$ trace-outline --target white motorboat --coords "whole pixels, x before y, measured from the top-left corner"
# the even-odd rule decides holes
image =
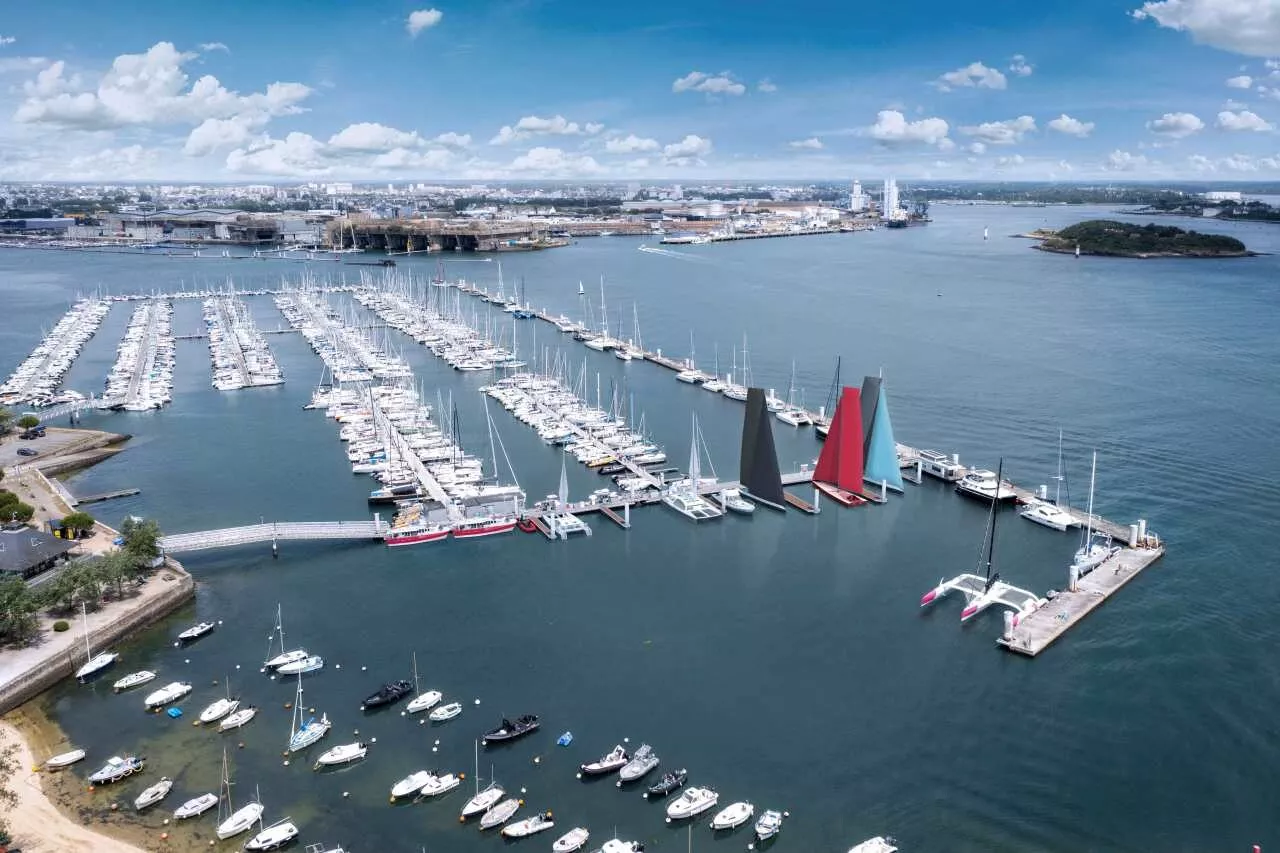
[[[317,759],[313,768],[317,770],[321,768],[347,764],[364,758],[367,753],[367,746],[361,742],[356,742],[336,746],[322,753]]]
[[[1016,495],[1012,488],[998,477],[996,473],[983,469],[972,469],[955,484],[957,492],[986,500],[1006,501],[1014,499]]]
[[[87,608],[82,602],[82,619],[84,631],[86,662],[76,670],[75,677],[82,682],[87,680],[114,664],[120,658],[116,652],[102,652],[95,656],[91,651],[87,620]]]
[[[460,703],[454,702],[436,708],[430,712],[429,719],[434,722],[440,722],[452,719],[460,714],[462,707]]]
[[[217,826],[216,831],[217,837],[222,840],[233,837],[247,831],[259,822],[264,811],[264,806],[257,802],[250,802],[234,812]]]
[[[1039,500],[1035,500],[1027,503],[1026,507],[1019,512],[1020,517],[1049,528],[1060,531],[1065,531],[1069,528],[1079,526],[1079,522],[1072,513],[1055,504]]]
[[[465,818],[486,812],[502,799],[505,793],[504,789],[495,782],[491,782],[486,788],[477,792],[463,807],[460,815]]]
[[[391,789],[390,796],[392,801],[417,793],[434,775],[429,771],[421,770],[413,773],[394,784]]]
[[[580,765],[580,771],[582,775],[587,776],[608,774],[618,770],[629,762],[630,758],[625,748],[619,744],[614,747],[610,752],[595,761]]]
[[[174,811],[174,818],[180,820],[195,817],[200,815],[217,805],[220,797],[212,793],[206,793],[185,802]]]
[[[78,762],[86,756],[86,751],[82,749],[74,749],[51,757],[44,762],[44,769],[48,771],[61,769]]]
[[[114,692],[121,692],[141,685],[150,682],[156,678],[156,673],[151,671],[144,670],[138,672],[132,673],[117,680],[113,685]]]
[[[426,797],[438,796],[448,792],[459,786],[461,782],[461,777],[453,773],[446,773],[441,775],[433,774],[419,790],[419,796]]]
[[[298,827],[287,818],[262,830],[246,842],[244,847],[244,851],[269,851],[278,849],[289,843],[298,837],[299,833]]]
[[[185,630],[178,635],[179,642],[190,642],[201,638],[212,632],[216,627],[214,623],[208,622],[202,622]]]
[[[549,829],[554,826],[553,815],[551,811],[548,811],[511,823],[503,827],[501,834],[506,837],[515,838],[527,837]]]
[[[485,812],[480,819],[479,828],[485,830],[499,826],[511,818],[521,806],[522,801],[515,798],[508,798],[496,804]]]
[[[442,700],[442,693],[439,691],[431,690],[419,694],[407,704],[405,710],[409,713],[416,713],[433,708]]]
[[[625,841],[615,838],[606,842],[600,849],[599,853],[641,853],[644,849],[644,845],[639,842]]]
[[[157,709],[178,700],[191,692],[192,684],[185,682],[172,682],[147,695],[144,702],[147,709]]]
[[[222,719],[238,709],[240,703],[238,699],[220,698],[201,711],[199,718],[200,724],[208,724]]]
[[[755,504],[743,497],[740,489],[728,489],[720,491],[717,495],[721,503],[726,509],[739,514],[752,514],[755,509]]]
[[[303,658],[295,660],[277,667],[276,672],[282,675],[298,675],[310,673],[323,668],[324,664],[323,657],[316,655],[310,655]]]
[[[740,801],[732,804],[723,809],[714,816],[710,825],[713,830],[724,830],[736,828],[749,820],[754,815],[754,807],[750,802]]]
[[[855,845],[849,849],[848,853],[897,853],[898,849],[894,844],[892,838],[878,836]]]
[[[219,732],[225,732],[238,728],[250,722],[256,715],[258,709],[253,706],[248,706],[234,711],[221,721],[219,725]]]
[[[158,782],[143,790],[134,801],[135,809],[141,811],[159,802],[170,793],[174,782],[167,777],[163,777]]]
[[[91,784],[107,784],[115,782],[142,770],[145,763],[145,758],[134,756],[122,757],[114,756],[109,758],[105,765],[87,778]]]
[[[648,744],[642,744],[627,763],[620,768],[619,775],[618,788],[628,782],[637,781],[658,766],[659,758]]]
[[[683,791],[680,796],[670,803],[667,808],[667,821],[678,820],[693,817],[714,807],[718,801],[718,793],[709,788],[697,787],[690,787]]]
[[[766,810],[757,820],[754,827],[754,831],[758,840],[763,842],[777,835],[780,831],[784,818],[790,815],[786,812],[781,812],[774,810]]]
[[[553,844],[553,853],[572,853],[584,847],[589,839],[590,834],[588,829],[584,827],[575,827],[556,840]]]

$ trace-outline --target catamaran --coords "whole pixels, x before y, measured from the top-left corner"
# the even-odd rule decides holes
[[[76,670],[75,677],[82,682],[86,681],[112,665],[120,658],[116,652],[102,652],[97,655],[93,655],[90,648],[86,605],[82,601],[82,619],[84,631],[86,662]]]
[[[1062,461],[1062,433],[1060,429],[1059,440],[1057,474],[1052,478],[1056,481],[1055,496],[1053,502],[1038,499],[1028,502],[1027,506],[1019,513],[1022,518],[1058,531],[1064,531],[1071,527],[1078,527],[1080,523],[1072,513],[1061,506],[1061,487],[1064,479]]]
[[[718,518],[724,516],[724,511],[700,495],[701,475],[699,445],[701,435],[699,431],[695,412],[692,416],[692,427],[689,472],[687,479],[679,481],[669,486],[662,498],[663,503],[677,512],[695,522]]]
[[[327,734],[332,726],[325,713],[318,721],[313,717],[303,722],[302,717],[302,687],[300,674],[297,680],[297,686],[291,725],[291,735],[288,746],[288,752],[293,753],[304,749],[315,743]]]
[[[1081,547],[1075,553],[1071,569],[1078,572],[1079,576],[1084,576],[1119,552],[1119,548],[1113,545],[1110,537],[1093,529],[1092,524],[1094,517],[1093,511],[1094,491],[1096,479],[1096,462],[1097,454],[1094,450],[1092,461],[1089,498],[1087,513],[1087,523],[1082,539]]]

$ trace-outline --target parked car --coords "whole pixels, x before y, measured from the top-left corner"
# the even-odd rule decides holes
[[[18,455],[26,457],[37,456],[39,452],[33,449],[23,447],[25,448],[20,448],[16,451]]]

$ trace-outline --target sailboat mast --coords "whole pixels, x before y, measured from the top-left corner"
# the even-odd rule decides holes
[[[87,609],[85,603],[82,601],[82,623],[84,631],[84,636],[86,651],[86,662],[92,659],[91,650],[89,640],[89,633],[87,623]]]
[[[1097,454],[1095,449],[1092,456],[1090,487],[1087,511],[1087,516],[1086,527],[1083,538],[1082,547],[1087,549],[1089,545],[1092,535],[1092,527],[1093,511],[1094,493],[1096,473],[1096,460]]]
[[[1063,478],[1062,461],[1063,434],[1060,428],[1059,435],[1058,462],[1057,473],[1055,477],[1056,484],[1055,493],[1055,506],[1061,506],[1061,490]]]
[[[986,588],[990,589],[993,579],[993,556],[996,526],[999,504],[999,492],[1002,482],[1003,457],[998,463],[996,491],[993,497],[986,554]]]

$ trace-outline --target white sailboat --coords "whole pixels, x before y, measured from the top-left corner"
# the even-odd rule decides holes
[[[215,722],[224,718],[239,708],[240,703],[238,699],[234,699],[230,696],[229,685],[229,676],[225,680],[227,691],[226,696],[215,701],[202,710],[199,716],[199,723],[204,724]]]
[[[104,670],[116,662],[120,658],[117,653],[108,651],[93,655],[90,647],[86,605],[82,601],[82,619],[84,632],[86,663],[76,670],[75,677],[82,682]]]
[[[1097,567],[1117,553],[1120,549],[1113,545],[1110,537],[1092,529],[1097,454],[1095,449],[1092,458],[1090,488],[1087,512],[1087,521],[1080,548],[1075,553],[1071,569],[1083,576]]]
[[[296,694],[291,725],[291,734],[288,746],[288,752],[293,753],[304,749],[315,743],[327,734],[332,725],[324,713],[318,721],[314,717],[302,722],[302,687],[300,673],[297,680]]]
[[[496,804],[505,794],[504,789],[493,779],[492,766],[490,782],[483,790],[479,786],[478,763],[478,741],[475,741],[475,794],[463,806],[460,814],[462,819],[483,813]]]
[[[1060,531],[1064,531],[1071,527],[1079,526],[1079,522],[1072,513],[1061,507],[1061,487],[1064,480],[1062,462],[1062,433],[1060,429],[1058,455],[1058,469],[1054,478],[1056,482],[1054,502],[1050,503],[1044,500],[1036,500],[1031,502],[1019,513],[1021,517],[1038,524]]]
[[[218,839],[223,840],[236,836],[248,830],[260,821],[264,808],[258,798],[246,804],[239,809],[234,809],[231,794],[231,782],[228,769],[227,754],[224,747],[223,764],[222,793],[219,814],[219,822],[215,831]]]
[[[431,709],[441,701],[442,695],[441,691],[431,690],[424,693],[420,690],[418,670],[416,660],[416,651],[413,655],[413,670],[414,674],[415,698],[408,703],[405,710],[411,714]]]
[[[663,503],[687,518],[696,522],[720,517],[725,514],[723,510],[701,496],[700,492],[701,476],[699,451],[700,433],[695,412],[692,416],[692,426],[689,471],[687,479],[678,481],[669,486],[662,498]]]
[[[264,669],[276,669],[282,666],[299,662],[309,657],[309,653],[304,649],[285,650],[284,639],[284,633],[282,623],[282,606],[278,603],[276,625],[273,634],[269,639],[268,655],[270,655],[275,641],[278,637],[280,650],[278,654],[269,657],[263,664]]]

